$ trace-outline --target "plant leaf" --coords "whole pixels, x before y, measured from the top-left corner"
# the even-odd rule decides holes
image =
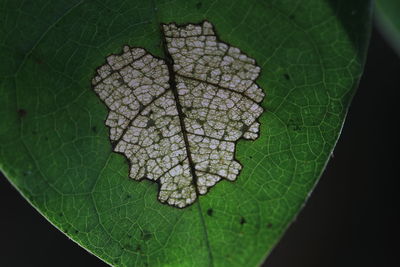
[[[362,71],[370,28],[370,1],[258,1],[182,1],[43,1],[2,1],[0,13],[2,40],[0,71],[0,133],[0,168],[26,199],[52,223],[76,242],[106,262],[120,266],[256,266],[274,246],[301,208],[319,177],[331,153],[339,134],[346,112]],[[237,144],[235,156],[244,166],[236,182],[221,183],[191,206],[182,209],[160,204],[155,197],[158,191],[157,185],[149,181],[138,182],[128,178],[129,170],[124,157],[113,152],[104,122],[108,112],[90,86],[97,67],[103,65],[105,56],[120,52],[121,46],[142,47],[154,56],[163,57],[160,23],[198,23],[204,20],[212,22],[222,40],[240,49],[256,60],[262,71],[257,82],[267,95],[261,106],[266,110],[260,118],[260,137],[255,141],[241,141]]]
[[[375,2],[376,10],[376,16],[380,30],[381,30],[388,41],[400,57],[400,16],[399,18],[400,10],[400,2],[395,0],[378,0]]]

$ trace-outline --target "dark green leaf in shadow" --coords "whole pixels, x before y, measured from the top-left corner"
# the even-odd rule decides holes
[[[400,55],[400,1],[394,0],[376,0],[375,3],[376,10],[375,17],[379,28],[385,37],[391,45],[398,55]]]

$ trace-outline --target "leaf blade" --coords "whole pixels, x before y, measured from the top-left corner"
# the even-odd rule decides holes
[[[2,102],[1,113],[7,120],[2,127],[0,156],[1,168],[15,185],[45,216],[70,237],[108,262],[117,265],[193,265],[202,266],[209,265],[209,254],[198,207],[177,211],[159,204],[154,197],[158,188],[146,182],[136,183],[126,179],[128,171],[123,158],[110,154],[106,129],[102,125],[107,112],[90,91],[90,81],[94,68],[104,60],[104,55],[118,51],[122,44],[148,47],[151,52],[160,55],[158,21],[185,22],[207,18],[213,21],[222,39],[250,53],[265,70],[260,78],[260,86],[267,89],[267,99],[263,106],[268,110],[262,118],[262,136],[255,142],[241,142],[238,146],[237,156],[245,167],[236,184],[224,183],[213,189],[201,203],[201,213],[206,224],[214,265],[256,265],[272,247],[302,205],[323,168],[336,140],[363,63],[363,58],[358,58],[366,49],[356,49],[329,5],[325,2],[311,1],[304,5],[295,5],[291,2],[236,2],[237,6],[226,6],[224,1],[204,2],[199,9],[195,0],[179,7],[167,1],[158,1],[157,20],[151,5],[145,6],[116,2],[117,8],[109,3],[84,3],[55,25],[41,40],[20,69],[16,85],[11,77],[18,65],[13,63],[12,71],[2,66]],[[18,34],[11,32],[6,57],[20,60]],[[360,29],[360,43],[366,42],[368,33]],[[236,21],[243,13],[247,14],[246,23]],[[13,87],[16,86],[19,102],[15,101]],[[21,139],[16,140],[14,132],[21,132]],[[19,26],[25,33],[30,30],[27,26]],[[26,110],[25,116],[19,116],[18,110]],[[365,6],[360,4],[360,12],[366,13]],[[37,161],[34,165],[28,153]],[[130,19],[118,20],[122,16]],[[223,17],[220,10],[226,10]]]

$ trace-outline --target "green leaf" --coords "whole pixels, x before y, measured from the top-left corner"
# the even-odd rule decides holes
[[[179,0],[137,1],[5,1],[1,2],[0,99],[0,168],[11,182],[32,205],[52,223],[76,242],[106,262],[117,266],[256,266],[264,259],[296,216],[319,178],[338,138],[350,101],[355,91],[363,68],[370,27],[370,2],[365,0],[349,1],[281,1],[198,1]],[[223,181],[189,207],[181,209],[161,204],[157,199],[158,186],[153,182],[129,180],[128,164],[122,155],[113,152],[104,122],[108,111],[90,86],[97,67],[104,64],[105,57],[112,53],[120,53],[123,45],[146,48],[151,54],[162,57],[160,23],[198,23],[206,19],[213,24],[221,40],[237,47],[256,60],[262,71],[257,81],[266,94],[262,105],[265,111],[260,118],[260,137],[255,141],[240,141],[236,148],[236,157],[244,167],[235,182]]]
[[[383,33],[386,38],[397,53],[400,57],[400,15],[399,17],[400,11],[400,1],[396,0],[378,0],[375,2],[376,10],[376,18],[380,29]]]

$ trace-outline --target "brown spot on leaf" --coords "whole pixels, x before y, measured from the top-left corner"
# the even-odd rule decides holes
[[[214,215],[213,214],[213,209],[209,208],[207,211],[207,215],[210,216]]]
[[[249,130],[249,126],[245,124],[243,124],[241,128],[241,132],[245,133],[246,132]]]
[[[299,123],[292,119],[290,119],[287,125],[288,129],[292,130],[293,131],[297,132],[301,130],[302,130],[301,123]]]
[[[147,128],[149,128],[153,126],[155,126],[155,121],[153,119],[149,119],[147,122]]]
[[[151,239],[153,236],[151,232],[147,230],[143,230],[141,233],[141,237],[143,241],[147,241]]]
[[[17,112],[19,117],[22,118],[26,116],[27,115],[27,111],[24,109],[18,109]]]

